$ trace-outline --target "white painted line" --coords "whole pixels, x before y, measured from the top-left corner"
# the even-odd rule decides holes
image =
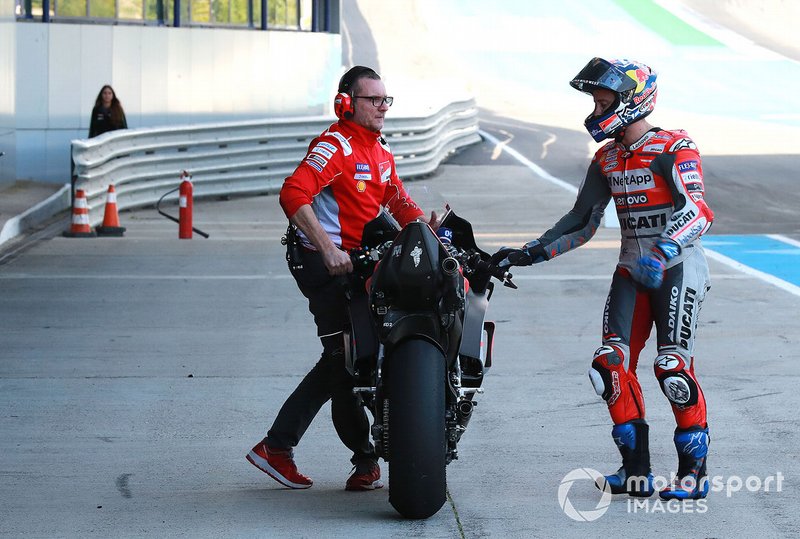
[[[501,130],[502,133],[508,137],[503,141],[496,144],[489,159],[493,161],[497,160],[502,153],[503,150],[506,145],[513,140],[513,135]]]
[[[563,188],[574,194],[578,194],[578,188],[561,179],[553,176],[541,167],[529,160],[517,151],[506,144],[495,137],[484,130],[479,130],[479,134],[498,148],[507,153],[519,162],[531,170],[537,175],[543,179],[555,185]],[[619,228],[619,221],[615,218],[616,211],[612,198],[606,208],[604,214],[603,225],[607,228]]]
[[[705,253],[711,258],[741,272],[761,280],[800,297],[800,287],[778,278],[772,275],[765,273],[743,264],[710,249],[706,248]]]
[[[479,129],[479,134],[484,138],[496,146],[500,146],[503,150],[543,179],[553,184],[563,188],[577,195],[578,189],[565,181],[553,176],[541,167],[529,160],[517,151],[487,132]]]
[[[767,237],[796,247],[800,248],[800,241],[795,240],[786,236],[777,234],[768,234]]]

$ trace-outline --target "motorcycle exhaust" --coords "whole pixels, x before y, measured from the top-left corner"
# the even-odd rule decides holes
[[[469,400],[464,399],[459,401],[456,406],[457,415],[458,419],[458,424],[465,428],[469,422],[472,412],[474,408],[474,402]]]
[[[455,275],[458,271],[460,266],[458,261],[452,257],[448,257],[443,260],[441,264],[443,272],[447,275],[451,276]]]

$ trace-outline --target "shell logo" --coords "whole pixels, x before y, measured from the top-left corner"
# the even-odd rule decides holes
[[[358,192],[363,193],[366,189],[366,182],[362,180],[359,180],[356,185],[356,188]]]

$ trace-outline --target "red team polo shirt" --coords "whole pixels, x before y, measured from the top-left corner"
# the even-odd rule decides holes
[[[394,158],[383,136],[347,120],[340,120],[312,141],[304,159],[291,176],[286,178],[280,192],[280,203],[287,217],[291,218],[302,205],[310,204],[322,227],[336,245],[346,250],[360,246],[364,224],[378,216],[381,206],[385,206],[402,226],[424,214],[406,192],[397,174]],[[307,244],[311,244],[301,233],[301,239]]]

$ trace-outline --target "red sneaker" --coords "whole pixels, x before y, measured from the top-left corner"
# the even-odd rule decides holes
[[[380,468],[376,460],[370,459],[358,461],[354,467],[351,475],[347,480],[345,489],[349,491],[355,491],[372,490],[382,488],[384,485],[380,478]]]
[[[280,483],[287,487],[295,489],[305,489],[311,487],[313,482],[310,478],[298,472],[293,457],[292,450],[281,450],[268,447],[265,440],[261,440],[249,453],[246,457],[249,462],[261,470]]]

